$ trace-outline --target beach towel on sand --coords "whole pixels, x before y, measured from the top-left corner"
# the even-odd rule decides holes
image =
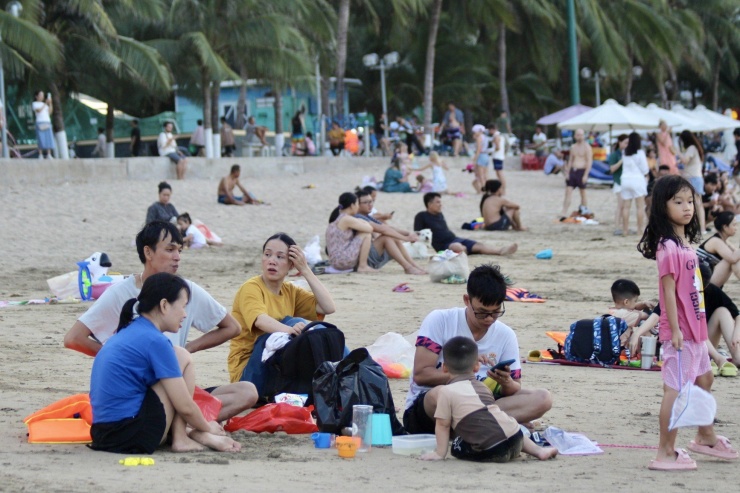
[[[517,302],[544,303],[546,300],[538,295],[527,290],[522,288],[510,287],[506,289],[506,301]]]

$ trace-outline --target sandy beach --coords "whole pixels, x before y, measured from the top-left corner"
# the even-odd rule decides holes
[[[655,491],[668,487],[688,491],[725,490],[735,483],[737,466],[694,454],[700,470],[676,475],[647,471],[658,440],[658,410],[663,391],[660,373],[524,364],[523,386],[548,388],[554,396],[554,407],[543,419],[545,424],[583,433],[600,443],[625,447],[605,447],[603,456],[561,457],[543,464],[527,457],[505,465],[486,465],[453,460],[433,464],[392,454],[390,449],[375,449],[352,460],[339,459],[335,450],[316,450],[307,436],[235,434],[243,448],[239,454],[156,452],[154,467],[124,467],[117,463],[122,456],[92,451],[81,445],[31,445],[26,440],[25,416],[62,397],[88,391],[92,359],[62,347],[63,336],[89,304],[12,306],[0,308],[3,341],[0,351],[0,491],[222,491],[246,488],[252,491],[332,490],[399,491],[501,490],[506,491]],[[472,256],[469,265],[496,262],[515,283],[549,300],[542,304],[507,303],[503,321],[517,332],[521,355],[551,346],[546,330],[567,330],[573,321],[605,313],[611,303],[610,284],[622,276],[637,282],[645,299],[657,297],[657,268],[636,251],[637,236],[613,237],[615,198],[610,189],[588,189],[589,203],[600,225],[563,225],[554,220],[562,205],[563,179],[532,171],[507,171],[509,199],[522,205],[522,219],[529,232],[463,232],[459,225],[478,216],[479,196],[472,194],[471,175],[459,172],[465,161],[458,160],[447,173],[450,190],[464,193],[464,197],[444,196],[443,211],[450,227],[462,236],[497,245],[517,241],[520,251],[509,257]],[[147,207],[157,199],[156,180],[32,186],[0,187],[0,300],[17,301],[49,296],[46,279],[77,269],[75,263],[96,251],[107,252],[113,263],[112,270],[127,274],[142,271],[132,240],[144,220]],[[318,234],[323,248],[328,217],[340,193],[354,189],[366,174],[382,178],[384,168],[340,167],[327,158],[325,169],[275,178],[243,179],[244,186],[271,206],[226,207],[215,202],[218,180],[192,179],[172,183],[175,208],[201,220],[224,239],[225,247],[183,252],[179,274],[200,284],[229,310],[239,285],[259,272],[259,251],[267,236],[285,230],[302,246]],[[367,346],[387,332],[412,333],[431,309],[461,306],[465,286],[431,283],[426,276],[409,276],[393,261],[377,275],[321,275],[338,307],[328,320],[344,331],[349,347]],[[733,416],[740,394],[739,379],[717,378],[713,391],[718,403],[717,432],[740,444],[740,426]],[[227,345],[194,354],[198,384],[203,387],[227,383]],[[423,205],[420,194],[380,194],[375,207],[384,212],[396,211],[392,224],[409,229]],[[408,385],[407,380],[390,380],[400,419]],[[733,299],[740,300],[740,284],[734,278],[724,288]],[[685,448],[695,432],[683,429],[676,444]],[[534,254],[547,247],[554,251],[552,260],[536,260]],[[401,282],[409,283],[413,293],[395,293],[390,290]],[[223,160],[224,176],[231,163]]]

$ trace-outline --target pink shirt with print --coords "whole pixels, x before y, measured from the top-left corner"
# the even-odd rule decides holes
[[[696,253],[692,248],[679,246],[673,240],[664,240],[658,247],[656,254],[656,259],[658,267],[659,280],[668,275],[672,275],[676,284],[677,311],[679,327],[685,341],[704,342],[707,338],[707,332],[705,308],[703,294],[703,286]],[[659,292],[661,311],[659,333],[659,341],[671,341],[672,335],[665,303],[665,295],[661,281]]]

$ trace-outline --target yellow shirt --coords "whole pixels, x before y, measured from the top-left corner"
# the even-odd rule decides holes
[[[282,285],[279,296],[272,293],[264,283],[261,276],[256,276],[245,282],[236,293],[232,309],[232,316],[238,321],[242,328],[241,333],[230,341],[230,350],[227,362],[231,383],[239,381],[246,365],[252,353],[256,339],[265,333],[254,326],[256,320],[259,315],[265,314],[279,321],[287,316],[300,317],[309,320],[317,320],[319,316],[316,310],[316,300],[313,293],[297,287],[291,283],[287,282]]]

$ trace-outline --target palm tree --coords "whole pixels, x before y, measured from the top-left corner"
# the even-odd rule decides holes
[[[424,119],[423,124],[426,135],[433,135],[432,121],[434,78],[434,68],[436,57],[436,50],[437,36],[442,7],[442,0],[434,0],[432,5],[429,26],[429,31],[426,56],[426,65],[424,79]]]
[[[341,118],[344,114],[344,93],[345,85],[344,80],[346,67],[347,53],[347,40],[350,11],[350,0],[339,0],[337,20],[338,23],[336,32],[337,40],[336,44],[337,48],[336,67],[336,107],[337,115]]]

